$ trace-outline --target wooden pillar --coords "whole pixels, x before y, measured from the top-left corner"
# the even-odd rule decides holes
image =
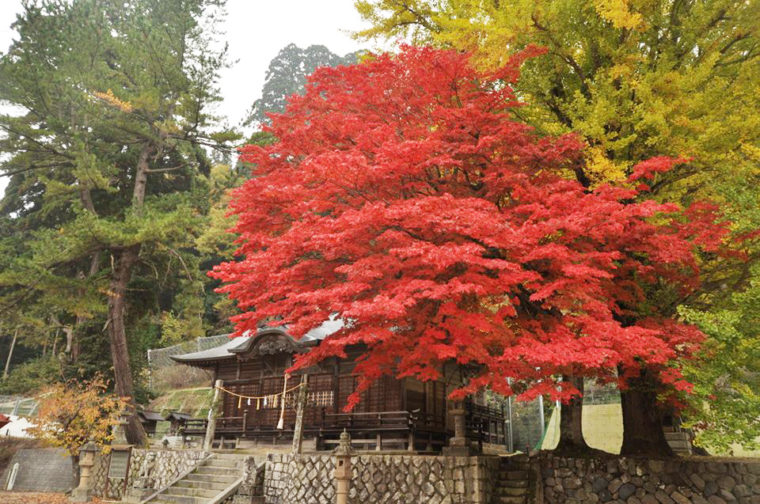
[[[298,393],[296,411],[296,417],[293,436],[292,453],[299,454],[302,452],[303,426],[303,418],[307,399],[308,375],[304,373],[301,377],[300,387]]]
[[[216,414],[219,406],[221,389],[219,388],[223,386],[223,380],[216,380],[215,383],[213,398],[212,403],[207,416],[207,425],[203,448],[206,452],[211,450],[215,433],[216,421]]]

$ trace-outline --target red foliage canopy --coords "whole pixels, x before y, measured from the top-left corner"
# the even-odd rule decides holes
[[[520,105],[511,87],[522,60],[536,50],[523,51],[499,72],[485,73],[470,67],[467,54],[407,46],[398,56],[384,55],[355,66],[318,70],[310,79],[305,96],[292,98],[286,113],[273,116],[271,131],[280,141],[268,147],[245,146],[241,158],[254,165],[254,177],[237,190],[230,211],[238,215],[239,261],[220,264],[211,274],[227,283],[220,289],[235,299],[244,313],[234,318],[238,333],[254,329],[263,320],[281,316],[297,337],[334,314],[349,323],[296,364],[301,367],[332,355],[342,356],[346,346],[363,343],[368,349],[358,368],[364,387],[384,373],[435,379],[443,363],[452,360],[473,370],[471,381],[456,393],[467,394],[486,386],[505,395],[513,392],[504,377],[516,378],[529,396],[542,392],[565,398],[572,390],[558,386],[548,377],[569,373],[612,378],[618,365],[635,371],[642,365],[661,369],[664,380],[680,385],[681,376],[670,364],[674,358],[691,353],[702,336],[696,329],[667,318],[651,305],[644,319],[640,309],[647,285],[667,283],[684,293],[699,285],[696,245],[714,251],[726,233],[706,205],[682,211],[675,205],[640,200],[644,180],[680,161],[661,157],[642,163],[626,186],[589,190],[567,176],[580,160],[582,146],[576,136],[542,137],[515,119],[512,110]]]

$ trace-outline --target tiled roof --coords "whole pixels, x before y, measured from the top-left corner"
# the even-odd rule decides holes
[[[171,356],[172,359],[179,363],[196,364],[203,362],[210,362],[232,358],[235,354],[247,351],[256,339],[266,334],[278,333],[286,336],[292,340],[295,345],[309,345],[320,341],[344,327],[343,320],[330,318],[319,326],[309,331],[298,341],[294,340],[286,331],[286,326],[269,327],[260,329],[254,336],[244,336],[233,338],[229,341],[219,346],[206,350],[184,354]]]

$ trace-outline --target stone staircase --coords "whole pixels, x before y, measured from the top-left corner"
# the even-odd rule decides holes
[[[665,430],[664,434],[667,442],[675,454],[682,456],[693,454],[693,449],[690,436],[687,431],[681,431]]]
[[[219,503],[234,492],[241,481],[243,473],[242,463],[243,459],[242,455],[217,453],[210,458],[206,460],[196,469],[146,501],[147,504],[202,504]]]
[[[530,495],[531,490],[530,485],[530,463],[528,457],[523,455],[501,457],[499,471],[499,476],[496,482],[494,490],[493,504],[529,504],[531,500]]]

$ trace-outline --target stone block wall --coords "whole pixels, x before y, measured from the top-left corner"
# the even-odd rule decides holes
[[[149,485],[143,488],[159,489],[165,486],[179,475],[190,470],[196,466],[200,460],[206,457],[208,453],[202,450],[167,450],[145,449],[133,449],[129,475],[128,486],[135,486],[139,483]],[[147,478],[140,479],[141,474],[148,474]]]
[[[760,462],[732,461],[724,459],[686,459],[650,460],[625,457],[580,459],[545,456],[540,459],[544,501],[549,504],[621,503],[630,504],[760,504]]]
[[[266,504],[296,504],[300,503],[327,504],[334,502],[335,491],[332,479],[332,473],[334,469],[333,457],[326,455],[300,455],[270,454],[267,459],[265,467],[264,486],[264,496]]]
[[[149,490],[161,489],[178,476],[191,469],[202,459],[206,456],[207,452],[200,450],[133,449],[130,464],[127,487],[143,489],[147,494]],[[96,496],[113,499],[118,499],[122,498],[123,481],[112,481],[108,484],[108,477],[109,455],[104,455],[97,458],[95,468],[94,492]]]
[[[404,503],[455,504],[488,503],[493,490],[492,486],[498,473],[498,457],[458,457],[378,454],[374,455],[359,455],[352,458],[352,479],[349,497],[351,502],[365,504]],[[264,495],[266,504],[328,504],[334,502],[335,490],[332,474],[334,469],[334,458],[330,455],[293,455],[271,454],[266,463],[264,485]]]

